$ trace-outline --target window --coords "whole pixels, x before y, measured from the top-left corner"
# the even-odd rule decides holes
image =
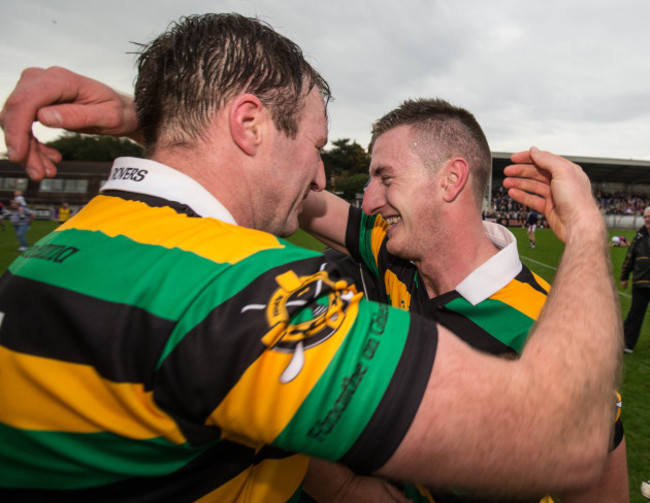
[[[0,178],[0,190],[4,190],[8,191],[19,190],[23,191],[23,192],[27,190],[28,182],[28,178]]]
[[[78,179],[45,179],[41,181],[40,188],[40,192],[55,192],[78,193],[86,193],[88,189],[88,180]]]

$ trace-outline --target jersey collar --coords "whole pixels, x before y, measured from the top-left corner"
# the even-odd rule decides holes
[[[211,217],[236,226],[236,221],[230,213],[219,201],[194,179],[172,168],[152,160],[129,157],[119,157],[114,162],[108,180],[99,191],[118,190],[154,196],[187,205],[198,215],[205,217]]]
[[[474,306],[485,300],[505,286],[520,273],[523,267],[518,255],[516,238],[509,230],[502,226],[494,223],[483,221],[485,233],[492,243],[500,250],[493,256],[467,276],[455,289],[460,294]]]

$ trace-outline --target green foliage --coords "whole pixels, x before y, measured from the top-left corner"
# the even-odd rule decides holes
[[[333,142],[333,147],[323,152],[322,157],[325,167],[328,189],[336,192],[345,191],[349,193],[352,189],[346,186],[346,189],[342,188],[348,179],[356,175],[365,175],[364,182],[368,175],[368,168],[370,164],[370,158],[365,149],[355,142],[350,143],[350,139],[340,139]],[[354,199],[354,192],[351,192],[351,197],[343,196],[347,199]],[[356,176],[356,181],[360,178]],[[358,183],[354,182],[356,187]]]
[[[63,161],[77,161],[110,162],[116,158],[123,156],[142,157],[143,149],[140,145],[126,138],[119,138],[108,136],[82,135],[84,134],[66,132],[55,140],[47,143],[47,145],[56,149],[63,155]]]
[[[363,188],[368,178],[368,173],[354,174],[346,178],[340,179],[337,184],[337,193],[343,198],[349,201],[353,201],[355,198],[355,194],[363,193]]]

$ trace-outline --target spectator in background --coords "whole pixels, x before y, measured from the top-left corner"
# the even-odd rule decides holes
[[[15,190],[14,193],[14,201],[16,201],[18,205],[22,208],[26,207],[26,201],[21,190]]]
[[[26,207],[22,207],[15,198],[11,203],[11,209],[9,213],[9,218],[10,222],[14,228],[16,236],[19,242],[19,246],[18,251],[25,251],[28,245],[26,236],[34,216],[34,212]]]
[[[529,213],[525,223],[524,227],[528,226],[527,234],[530,244],[530,248],[533,249],[535,248],[535,232],[538,222],[538,214],[533,208]]]
[[[627,247],[629,246],[629,242],[625,236],[619,235],[614,235],[616,236],[612,236],[610,243],[611,248],[612,247]]]
[[[58,220],[60,224],[64,223],[69,219],[71,215],[71,211],[67,203],[63,202],[61,206],[59,207],[58,212]]]
[[[624,339],[625,343],[624,352],[632,353],[639,337],[646,310],[650,301],[650,205],[643,210],[644,226],[639,229],[631,245],[628,250],[622,266],[620,280],[622,288],[627,289],[629,276],[632,272],[632,296],[631,305],[624,323]]]

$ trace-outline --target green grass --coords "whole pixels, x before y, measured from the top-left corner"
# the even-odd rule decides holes
[[[621,391],[623,396],[623,421],[626,438],[631,503],[647,503],[640,492],[641,482],[650,478],[650,403],[650,321],[646,317],[640,339],[633,354],[624,355],[623,380]],[[549,229],[540,229],[536,231],[536,249],[530,249],[525,229],[511,228],[518,241],[518,247],[523,263],[550,283],[553,280],[564,246]],[[630,302],[630,290],[626,291],[622,290],[618,281],[621,267],[627,248],[610,248],[614,276],[619,292],[622,316],[626,316]],[[312,247],[307,244],[311,238],[303,233],[296,233],[290,240],[303,246]],[[610,230],[609,235],[619,234],[625,236],[631,242],[636,232],[632,230]],[[322,245],[317,240],[315,249],[322,249]]]
[[[648,503],[640,492],[641,481],[650,479],[650,321],[647,314],[638,343],[633,354],[624,354],[623,381],[621,390],[623,398],[623,410],[622,415],[626,439],[631,503]],[[563,251],[563,245],[549,229],[537,229],[536,234],[536,248],[531,251],[525,229],[511,228],[517,239],[519,252],[524,264],[551,283]],[[628,248],[610,248],[614,276],[619,293],[622,320],[629,310],[631,286],[627,291],[622,289],[619,281],[621,266]],[[635,234],[635,230],[610,230],[608,235],[624,235],[631,243]]]
[[[623,419],[626,436],[631,503],[646,503],[639,490],[642,481],[650,478],[650,386],[650,321],[646,318],[640,338],[633,354],[625,355],[624,360],[622,393],[623,397]],[[563,249],[562,244],[549,229],[539,229],[536,233],[536,246],[534,250],[529,249],[525,229],[511,228],[517,239],[522,262],[551,283]],[[5,221],[6,231],[0,231],[0,270],[4,271],[13,260],[19,256],[18,245],[11,226]],[[610,248],[614,274],[619,291],[622,316],[626,316],[630,301],[629,291],[622,291],[618,282],[621,264],[628,248]],[[31,245],[57,226],[57,222],[43,221],[34,221],[28,234],[28,240]],[[318,241],[300,230],[288,239],[293,243],[312,249],[321,250],[325,247]],[[610,235],[617,234],[625,235],[631,243],[635,231],[610,231]]]
[[[314,250],[321,251],[325,249],[325,245],[320,241],[309,234],[299,229],[298,231],[288,238],[289,241],[299,246],[310,249]]]
[[[4,271],[20,254],[17,250],[19,244],[14,232],[13,228],[8,221],[3,221],[5,230],[0,230],[0,271]],[[42,220],[35,220],[32,224],[27,234],[28,244],[32,245],[42,237],[52,231],[58,226],[58,222]]]

